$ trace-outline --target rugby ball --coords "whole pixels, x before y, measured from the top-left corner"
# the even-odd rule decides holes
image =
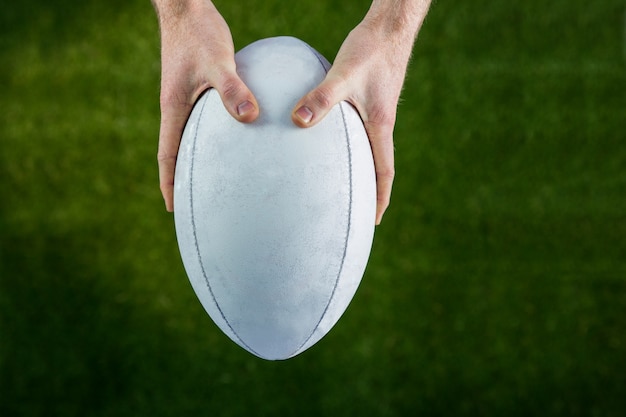
[[[209,89],[195,104],[183,134],[175,171],[174,214],[177,238],[183,264],[194,291],[212,320],[233,341],[256,356],[270,360],[288,359],[304,351],[321,339],[336,323],[351,301],[363,276],[370,253],[374,232],[376,201],[376,189],[373,159],[367,135],[357,111],[346,102],[338,103],[320,123],[310,128],[299,128],[291,121],[291,113],[298,100],[323,80],[331,64],[303,41],[288,36],[257,41],[238,52],[235,57],[239,75],[256,97],[260,111],[259,119],[249,124],[239,123],[226,111],[217,91]]]

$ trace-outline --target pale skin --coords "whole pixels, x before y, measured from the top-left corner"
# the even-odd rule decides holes
[[[395,175],[393,137],[397,106],[414,42],[430,5],[430,0],[374,0],[364,19],[349,34],[342,45],[331,68],[323,82],[302,98],[294,108],[291,117],[296,126],[305,128],[315,125],[340,101],[347,101],[357,109],[365,125],[374,158],[377,187],[377,201],[376,224],[380,223],[390,201],[393,180]],[[158,154],[160,186],[167,211],[173,211],[173,190],[175,165],[183,129],[194,104],[201,94],[209,88],[214,88],[220,95],[225,107],[234,118],[244,123],[253,122],[262,111],[253,95],[236,73],[233,40],[227,24],[210,0],[153,0],[159,19],[161,34],[162,73],[160,102],[161,114]]]

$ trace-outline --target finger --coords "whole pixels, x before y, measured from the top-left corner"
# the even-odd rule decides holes
[[[375,168],[377,189],[376,225],[380,225],[384,213],[389,205],[390,201],[392,186],[395,175],[394,160],[393,133],[393,121],[384,121],[382,122],[365,122],[365,126],[369,137],[373,155]]]
[[[161,120],[157,158],[159,169],[159,176],[160,188],[165,204],[167,211],[173,212],[173,200],[174,178],[176,160],[183,130],[189,114],[193,105],[177,96],[163,98],[161,105]]]
[[[253,121],[259,116],[259,108],[256,99],[252,93],[234,70],[233,71],[223,72],[218,78],[213,87],[218,91],[226,109],[234,118],[241,122],[248,123]]]
[[[314,125],[324,118],[327,113],[331,110],[333,106],[343,99],[343,84],[339,79],[334,77],[330,74],[314,89],[307,94],[297,103],[292,112],[292,119],[295,124],[300,127],[309,127]]]

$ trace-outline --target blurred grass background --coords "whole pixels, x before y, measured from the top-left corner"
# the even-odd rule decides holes
[[[392,204],[376,234],[371,260],[359,291],[341,321],[321,342],[300,356],[284,362],[264,362],[237,347],[218,331],[201,307],[187,281],[177,250],[171,214],[165,213],[158,189],[155,155],[158,131],[159,44],[157,22],[148,0],[68,1],[25,0],[4,5],[0,19],[0,390],[0,416],[276,416],[280,415],[431,416],[623,416],[626,406],[626,6],[622,0],[435,2],[417,42],[396,127],[397,175]],[[330,58],[367,10],[369,0],[342,2],[235,2],[215,1],[231,27],[237,49],[259,38],[286,34],[301,38]]]

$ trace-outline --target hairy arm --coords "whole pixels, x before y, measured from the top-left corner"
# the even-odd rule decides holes
[[[429,9],[430,0],[374,0],[364,19],[348,36],[339,50],[333,66],[322,83],[300,100],[293,110],[292,119],[300,127],[312,126],[322,119],[334,105],[340,101],[345,100],[355,106],[363,120],[370,142],[374,158],[377,183],[377,208],[376,223],[380,224],[384,212],[389,205],[393,180],[395,175],[394,164],[393,132],[396,119],[397,106],[414,42]]]
[[[299,101],[292,115],[295,124],[302,127],[312,126],[324,117],[338,101],[346,100],[356,107],[366,127],[374,158],[377,182],[377,207],[376,224],[380,223],[383,214],[389,204],[394,174],[393,132],[399,99],[414,41],[430,6],[430,0],[374,0],[364,19],[346,38],[325,81]],[[233,42],[228,26],[210,0],[151,0],[157,12],[161,33],[161,53],[162,69],[160,102],[161,106],[161,121],[158,152],[160,186],[167,210],[173,211],[173,187],[176,158],[185,123],[197,98],[208,88],[215,88],[220,95],[225,107],[233,117],[242,122],[251,122],[258,117],[259,109],[255,98],[236,73]]]
[[[152,0],[157,13],[161,34],[161,91],[160,95],[161,117],[158,152],[157,156],[159,167],[160,188],[168,211],[173,211],[173,189],[176,158],[185,124],[198,97],[208,88],[215,88],[220,95],[226,109],[233,117],[242,122],[251,122],[258,116],[259,110],[255,98],[236,73],[233,40],[228,26],[210,0]]]

